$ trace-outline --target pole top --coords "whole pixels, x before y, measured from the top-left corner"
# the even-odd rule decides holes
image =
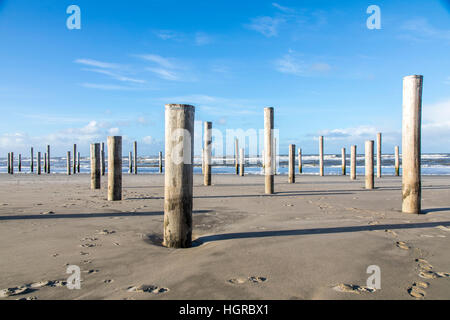
[[[410,76],[406,76],[402,79],[416,78],[419,79],[423,79],[423,75],[408,75]]]
[[[183,110],[188,111],[190,110],[195,111],[195,107],[191,105],[185,104],[166,104],[165,107],[167,111],[167,109],[172,110]]]

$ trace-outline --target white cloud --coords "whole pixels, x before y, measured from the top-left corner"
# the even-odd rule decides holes
[[[151,145],[152,144],[156,143],[156,141],[153,137],[149,136],[146,136],[142,138],[142,142],[145,144]]]
[[[89,59],[79,59],[75,60],[75,63],[82,64],[95,67],[109,69],[116,69],[120,67],[118,64],[115,64],[106,62],[102,62],[97,60]]]
[[[272,6],[283,12],[287,13],[291,13],[295,12],[295,10],[288,7],[286,7],[274,2],[273,4],[272,2]]]
[[[156,36],[163,40],[178,39],[182,36],[178,33],[174,31],[170,30],[155,30],[154,32]]]
[[[197,32],[195,35],[195,43],[198,45],[204,45],[208,44],[212,42],[212,38],[208,35],[205,33],[201,32]]]
[[[83,83],[80,85],[86,88],[96,89],[107,90],[135,90],[139,88],[133,87],[124,86],[109,84],[89,83]]]
[[[162,67],[171,69],[176,67],[175,66],[174,63],[170,61],[170,59],[162,57],[162,56],[154,54],[144,54],[140,55],[136,55],[136,57],[138,57],[147,61],[153,62]]]
[[[145,83],[146,81],[144,80],[132,78],[115,73],[108,70],[101,69],[97,69],[85,68],[83,70],[97,73],[106,75],[116,80],[124,82],[141,83]]]
[[[431,25],[427,19],[423,18],[415,18],[404,22],[401,26],[402,31],[410,31],[410,34],[402,34],[400,37],[410,40],[417,40],[415,41],[423,40],[438,39],[450,41],[450,29],[439,29]]]
[[[247,28],[258,32],[262,34],[267,37],[273,37],[278,35],[278,30],[280,26],[285,20],[281,18],[277,18],[266,16],[262,17],[259,17],[252,19],[250,24],[246,25]]]
[[[179,78],[177,74],[175,72],[161,68],[146,68],[146,70],[147,70],[154,73],[163,79],[173,81],[179,80]]]
[[[275,60],[275,66],[276,70],[282,73],[291,74],[299,76],[303,76],[315,74],[320,73],[325,73],[331,70],[331,66],[327,63],[321,62],[317,62],[313,63],[309,62],[307,63],[301,59],[300,59],[298,54],[291,50],[289,52],[279,59]]]
[[[346,140],[350,138],[354,140],[364,140],[375,137],[378,131],[380,130],[372,126],[364,125],[366,126],[361,126],[350,128],[342,128],[327,130],[322,130],[318,132],[318,135],[322,135],[326,137],[327,140]]]

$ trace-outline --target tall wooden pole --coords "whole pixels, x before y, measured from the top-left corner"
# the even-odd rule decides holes
[[[242,148],[240,150],[240,176],[244,176],[245,172],[244,173],[245,161],[245,150],[246,149]]]
[[[289,154],[288,181],[290,183],[295,183],[295,144],[290,144],[289,147]]]
[[[12,152],[10,153],[11,161],[11,174],[14,174],[14,152]]]
[[[298,150],[298,169],[300,175],[302,172],[302,150],[300,147]]]
[[[167,104],[165,107],[165,177],[164,210],[164,245],[171,248],[187,248],[192,246],[192,227],[193,187],[193,164],[194,142],[194,129],[195,107],[190,105],[178,104]]]
[[[204,185],[206,186],[210,186],[211,184],[211,167],[212,137],[212,122],[204,122],[204,150],[205,154],[204,159],[205,164],[204,165]]]
[[[40,175],[41,175],[41,152],[38,152],[37,155],[37,174]]]
[[[129,155],[128,161],[129,163],[129,171],[128,171],[130,175],[133,171],[132,157],[132,153],[130,150]]]
[[[80,172],[80,161],[81,157],[80,156],[80,152],[78,152],[77,161],[77,170],[79,174]]]
[[[357,154],[357,149],[356,145],[352,145],[351,148],[351,172],[350,176],[351,180],[355,180],[356,178],[356,172]]]
[[[374,142],[373,140],[369,140],[365,142],[365,188],[368,189],[373,189],[374,187]]]
[[[90,153],[91,185],[91,189],[100,189],[101,187],[101,170],[100,147],[100,143],[94,143],[90,145]]]
[[[134,172],[137,176],[138,172],[138,167],[137,160],[138,162],[137,149],[137,141],[134,141],[134,146],[133,144],[134,150]]]
[[[50,174],[51,172],[51,160],[50,145],[47,145],[47,173]]]
[[[31,147],[30,158],[30,172],[33,173],[34,169],[34,156],[33,147]]]
[[[18,157],[18,171],[21,172],[22,170],[22,163],[21,154],[19,154]]]
[[[346,149],[344,148],[342,148],[341,153],[341,159],[342,175],[346,176]]]
[[[117,201],[122,200],[122,136],[109,136],[107,141],[108,147],[108,201]]]
[[[273,132],[274,126],[274,109],[271,107],[265,107],[264,110],[264,150],[265,154],[264,158],[265,164],[265,194],[273,194],[274,192],[274,157],[274,136]]]
[[[381,133],[377,133],[377,178],[381,178],[382,174],[382,135]]]
[[[236,175],[239,175],[239,142],[237,138],[235,138],[235,171]]]
[[[47,158],[47,154],[45,151],[44,156],[44,172],[46,173],[48,172],[47,167],[48,162]]]
[[[11,155],[12,154],[8,153],[7,158],[7,173],[10,174],[11,172]]]
[[[411,75],[403,78],[403,108],[402,131],[402,212],[407,213],[413,213],[417,214],[421,213],[421,124],[423,75]]]
[[[73,174],[76,174],[77,172],[77,157],[76,159],[77,153],[77,146],[75,143],[73,146]]]
[[[67,175],[71,175],[71,155],[70,151],[67,151]]]
[[[159,173],[163,173],[163,165],[162,152],[159,152]]]
[[[395,146],[395,176],[399,176],[400,174],[400,169],[399,152],[399,146]]]
[[[274,159],[273,162],[273,169],[274,175],[277,175],[278,171],[277,164],[278,166],[278,153],[277,140],[274,135],[273,140],[274,141],[273,148]]]
[[[101,144],[101,175],[104,176],[105,174],[106,163],[105,156],[105,144],[103,141]]]
[[[319,138],[319,166],[320,176],[324,176],[324,143],[324,138],[325,137],[321,136]]]

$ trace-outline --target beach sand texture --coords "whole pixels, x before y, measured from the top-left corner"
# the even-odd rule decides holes
[[[194,247],[189,249],[168,249],[160,245],[163,229],[163,175],[123,175],[123,201],[107,202],[107,179],[102,177],[102,190],[90,190],[90,176],[84,173],[69,177],[61,174],[43,175],[14,175],[0,174],[0,299],[284,299],[450,299],[450,176],[426,176],[422,178],[424,215],[401,214],[401,177],[390,176],[375,180],[375,190],[364,190],[364,176],[358,176],[356,181],[351,181],[348,176],[297,176],[297,184],[288,184],[286,176],[275,176],[275,195],[264,195],[264,176],[213,175],[211,187],[203,187],[203,176],[194,174]],[[78,265],[81,269],[81,290],[70,290],[65,286],[67,265]],[[376,290],[366,287],[367,267],[378,265],[381,271],[381,289]]]

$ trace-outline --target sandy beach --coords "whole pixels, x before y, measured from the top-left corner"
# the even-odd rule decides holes
[[[20,174],[15,176],[0,174],[0,290],[4,289],[1,299],[202,299],[450,299],[450,221],[449,216],[450,176],[422,176],[424,215],[401,214],[401,177],[386,176],[375,180],[376,190],[364,190],[364,176],[350,182],[349,176],[297,176],[297,184],[288,184],[286,175],[275,177],[275,195],[264,195],[264,177],[257,175],[241,177],[230,175],[213,175],[211,187],[202,186],[202,175],[194,175],[194,247],[189,249],[169,249],[161,246],[163,227],[163,174],[123,175],[123,201],[113,202],[106,201],[106,177],[102,177],[102,189],[95,191],[89,189],[90,176],[86,174],[67,176],[61,174],[41,175]],[[70,264],[81,267],[81,290],[69,290],[64,283],[69,276],[65,271]],[[381,290],[366,289],[367,268],[373,265],[379,266],[381,273]]]

